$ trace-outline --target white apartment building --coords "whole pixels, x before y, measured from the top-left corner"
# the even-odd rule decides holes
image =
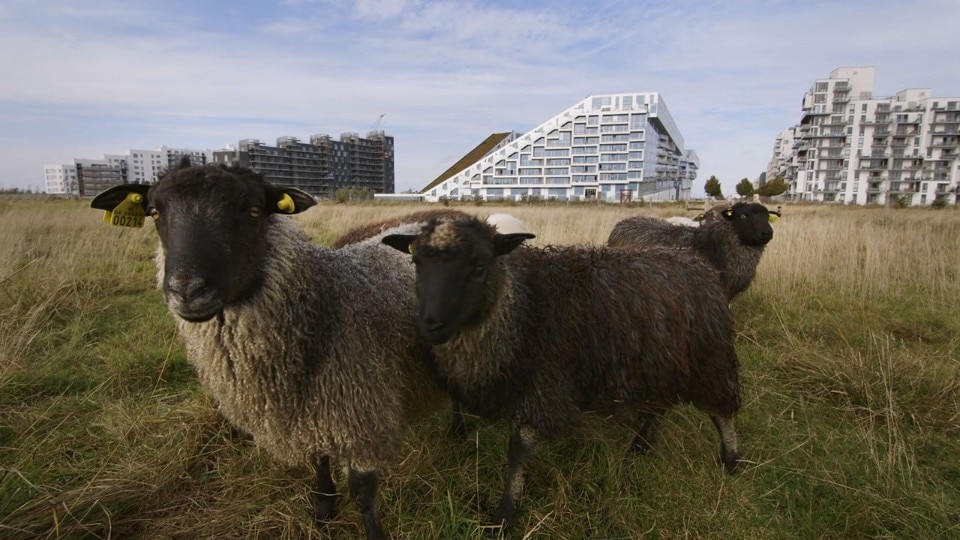
[[[78,195],[79,189],[77,174],[77,169],[75,164],[48,164],[43,166],[45,185],[45,192],[49,194],[63,194]]]
[[[588,97],[523,135],[512,132],[493,135],[421,191],[427,201],[436,201],[443,197],[452,199],[479,198],[489,200],[531,197],[562,200],[602,200],[610,202],[627,202],[633,200],[675,200],[688,198],[699,167],[699,160],[695,152],[685,149],[683,139],[659,92],[594,95]]]
[[[818,79],[804,95],[801,122],[778,136],[768,170],[768,178],[782,176],[790,186],[787,194],[797,200],[861,204],[884,204],[895,201],[914,206],[928,205],[937,200],[956,205],[960,180],[958,152],[960,133],[960,98],[932,97],[930,88],[905,89],[891,97],[877,98],[872,95],[874,67],[845,67],[834,70],[827,79]]]

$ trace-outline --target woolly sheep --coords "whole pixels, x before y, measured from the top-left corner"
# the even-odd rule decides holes
[[[433,218],[454,217],[466,216],[467,214],[461,211],[446,209],[431,209],[412,213],[397,217],[358,226],[342,234],[331,243],[331,247],[335,249],[360,242],[384,233],[388,229],[402,225],[411,223],[426,222]]]
[[[363,241],[384,234],[389,229],[402,225],[423,222],[441,218],[454,219],[470,217],[467,213],[461,211],[448,209],[433,209],[416,212],[396,218],[391,218],[378,222],[361,225],[349,230],[333,241],[332,247],[337,248]],[[504,213],[495,213],[486,217],[485,221],[494,226],[500,234],[522,233],[529,232],[525,224],[514,216]],[[462,437],[466,435],[466,425],[461,404],[454,402],[450,430],[456,435]]]
[[[677,402],[687,401],[709,413],[721,437],[721,459],[728,473],[735,470],[739,457],[733,418],[739,407],[738,370],[731,319],[720,282],[701,257],[687,250],[657,247],[639,251],[587,246],[534,248],[520,245],[531,233],[497,234],[492,226],[475,219],[430,221],[418,235],[398,234],[385,236],[383,241],[404,253],[411,251],[416,266],[420,330],[432,344],[439,374],[455,398],[481,417],[512,420],[516,425],[508,446],[508,477],[493,523],[506,527],[514,517],[523,479],[524,464],[540,439],[570,434],[584,410],[615,416],[638,432],[630,448],[644,453],[654,438],[659,416]]]
[[[397,460],[406,423],[441,395],[429,359],[429,346],[417,335],[414,269],[407,259],[372,239],[336,251],[315,246],[286,214],[302,212],[315,204],[314,198],[299,190],[274,186],[249,169],[203,166],[174,169],[153,185],[121,185],[99,194],[91,206],[111,211],[125,200],[139,200],[139,209],[154,218],[160,241],[157,256],[158,280],[198,378],[230,423],[253,436],[255,443],[286,464],[312,464],[315,470],[314,518],[320,526],[335,515],[336,490],[330,471],[331,457],[345,466],[350,491],[360,510],[367,539],[389,538],[381,528],[375,505],[378,471]]]
[[[616,224],[608,239],[608,246],[624,248],[643,248],[653,245],[671,246],[691,248],[708,260],[712,267],[718,271],[728,300],[732,300],[749,286],[755,276],[757,267],[766,245],[773,237],[773,230],[769,223],[780,216],[779,212],[771,212],[761,204],[737,202],[731,207],[714,207],[706,212],[699,227],[678,226],[656,218],[637,216],[625,219]]]

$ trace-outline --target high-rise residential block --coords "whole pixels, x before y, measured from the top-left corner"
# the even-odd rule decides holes
[[[826,78],[817,80],[804,95],[800,122],[778,136],[766,178],[783,177],[790,186],[787,195],[796,200],[858,204],[881,204],[930,205],[936,201],[956,205],[960,178],[958,153],[960,134],[960,98],[933,97],[927,88],[904,89],[891,97],[873,97],[874,67],[843,67],[835,70]]]
[[[275,146],[268,146],[255,139],[242,139],[236,147],[214,152],[214,162],[227,164],[236,163],[256,170],[272,183],[299,188],[319,198],[333,198],[337,190],[343,188],[366,189],[373,193],[393,193],[395,188],[394,157],[394,139],[380,130],[375,130],[362,137],[355,133],[343,133],[338,141],[327,135],[313,135],[308,142],[302,142],[298,138],[287,136],[278,138]]]

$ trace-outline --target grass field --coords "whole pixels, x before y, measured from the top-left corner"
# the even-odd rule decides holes
[[[786,206],[752,287],[732,304],[743,383],[743,408],[738,421],[744,464],[738,476],[725,476],[717,461],[718,439],[706,416],[685,406],[666,416],[660,441],[646,457],[625,454],[632,434],[614,423],[591,417],[577,438],[546,444],[530,465],[526,492],[512,538],[730,538],[960,538],[960,211]],[[312,471],[282,466],[224,425],[195,380],[155,282],[153,226],[138,230],[111,228],[83,201],[0,200],[0,538],[357,538],[363,534],[355,507],[345,502],[336,521],[320,532],[312,527],[309,497]],[[474,420],[468,441],[459,441],[446,432],[447,413],[439,413],[411,429],[401,462],[384,476],[379,503],[383,524],[397,539],[474,538],[496,504],[505,470],[506,426]],[[682,209],[577,206],[497,207],[462,207],[479,215],[505,210],[523,219],[538,236],[534,243],[603,242],[615,222],[637,212],[661,216],[684,213]],[[420,206],[323,204],[296,218],[317,242],[326,243],[350,226],[411,211]]]

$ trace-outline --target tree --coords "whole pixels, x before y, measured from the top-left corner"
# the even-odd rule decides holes
[[[755,193],[761,196],[772,197],[786,192],[789,187],[782,177],[778,176],[762,185],[757,189]]]
[[[742,197],[747,197],[751,196],[754,192],[754,188],[752,183],[745,177],[736,185],[736,192]]]
[[[724,198],[723,197],[720,181],[716,177],[712,175],[706,182],[704,188],[707,195],[720,199]]]

